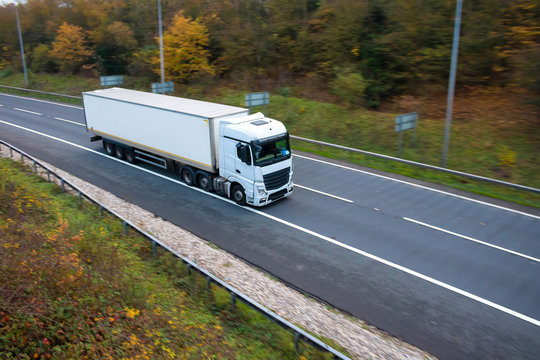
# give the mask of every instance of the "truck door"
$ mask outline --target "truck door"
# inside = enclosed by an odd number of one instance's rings
[[[236,145],[236,151],[235,168],[236,176],[241,177],[246,182],[244,187],[246,191],[253,190],[248,188],[247,184],[253,185],[254,181],[254,173],[253,160],[250,146],[246,143],[238,142]]]

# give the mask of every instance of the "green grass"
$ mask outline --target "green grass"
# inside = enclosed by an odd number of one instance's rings
[[[331,355],[303,345],[304,356],[295,353],[293,335],[244,305],[237,303],[236,312],[231,311],[229,293],[214,285],[209,292],[205,279],[193,272],[189,275],[183,263],[165,250],[158,250],[157,256],[153,257],[150,243],[130,230],[126,235],[121,222],[109,216],[102,217],[95,206],[61,191],[59,187],[31,174],[31,170],[12,160],[0,158],[0,275],[0,359],[132,358],[149,359],[168,359],[175,358],[200,359],[331,359]]]
[[[540,126],[526,119],[516,119],[514,115],[481,113],[469,118],[456,118],[452,125],[447,168],[536,188],[540,188],[540,152],[537,147],[540,142]],[[268,116],[283,121],[291,134],[392,156],[398,156],[398,135],[394,130],[395,114],[391,113],[361,109],[352,110],[338,105],[279,95],[272,95],[266,112]],[[535,207],[540,207],[540,195],[532,193],[417,168],[372,157],[356,155],[345,152],[294,141],[292,146],[296,149],[316,153],[325,156],[441,184],[455,188]],[[405,132],[401,158],[437,166],[441,164],[444,123],[441,119],[420,118],[414,145],[411,131]],[[99,88],[99,79],[93,79],[40,74],[31,76],[31,88],[69,94],[78,94],[82,91]],[[243,107],[245,92],[217,87],[218,86],[178,86],[175,95],[219,102]],[[125,76],[125,87],[148,91],[149,84],[145,85],[141,79]],[[25,83],[21,74],[13,74],[0,79],[3,85],[21,86]],[[252,109],[256,111],[264,111],[263,106]]]

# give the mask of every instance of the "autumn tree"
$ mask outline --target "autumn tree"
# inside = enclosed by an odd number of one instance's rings
[[[163,36],[163,49],[166,74],[175,81],[182,82],[187,82],[203,74],[214,74],[214,69],[209,63],[208,59],[210,54],[207,48],[209,42],[208,33],[206,27],[197,20],[192,20],[184,16],[181,9],[174,17],[172,23]],[[155,57],[152,61],[156,67],[156,72],[159,73],[159,58]]]
[[[101,73],[105,75],[125,74],[129,63],[138,45],[129,26],[122,22],[116,21],[108,25],[101,27],[97,30],[93,32],[92,37],[95,43],[95,51],[97,56],[98,68]]]
[[[61,71],[67,73],[75,73],[88,59],[92,55],[92,51],[86,46],[84,34],[83,30],[79,27],[64,22],[60,27],[58,31],[58,34],[52,44],[51,57],[55,59],[58,63]]]

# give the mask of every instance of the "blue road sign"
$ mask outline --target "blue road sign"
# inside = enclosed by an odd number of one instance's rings
[[[396,116],[395,123],[395,132],[399,132],[415,128],[417,124],[418,116],[419,115],[415,112],[412,113],[404,114]]]
[[[252,93],[246,94],[245,98],[246,106],[250,108],[254,106],[265,105],[269,104],[269,92],[261,92],[257,93]]]
[[[121,75],[116,75],[112,76],[101,76],[100,78],[101,86],[104,87],[118,85],[122,85],[123,83],[123,76]]]
[[[154,93],[158,93],[162,94],[164,93],[173,92],[174,90],[174,86],[173,82],[164,82],[163,84],[159,82],[160,83],[152,83],[152,92]]]

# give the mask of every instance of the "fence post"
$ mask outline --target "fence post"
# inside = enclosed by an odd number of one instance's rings
[[[236,293],[232,292],[231,293],[231,310],[234,314],[236,311]]]

